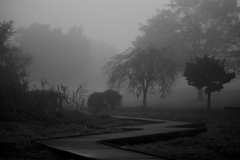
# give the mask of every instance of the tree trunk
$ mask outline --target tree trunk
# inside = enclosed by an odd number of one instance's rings
[[[147,100],[147,92],[144,91],[143,94],[143,107],[146,107],[147,105],[146,98]]]
[[[210,93],[209,91],[208,96],[207,109],[211,109],[211,91]]]
[[[198,88],[198,100],[203,100],[203,91],[201,87],[199,90]]]

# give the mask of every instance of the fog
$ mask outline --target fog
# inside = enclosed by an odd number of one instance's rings
[[[114,44],[118,48],[120,52],[131,46],[131,42],[140,34],[139,27],[139,23],[145,24],[147,19],[151,18],[155,14],[157,9],[162,9],[164,4],[168,3],[168,0],[151,0],[151,3],[147,0],[72,0],[68,1],[62,0],[51,0],[45,1],[29,0],[15,1],[1,0],[0,5],[0,21],[6,20],[5,21],[13,20],[15,28],[31,26],[30,25],[35,22],[41,24],[49,24],[53,28],[57,28],[61,27],[64,33],[68,31],[70,27],[75,24],[84,28],[84,35],[91,39],[105,41],[110,44]]]
[[[178,83],[174,86],[172,88],[171,92],[163,99],[160,98],[159,94],[152,95],[148,95],[148,106],[155,107],[166,107],[179,108],[177,109],[184,108],[206,108],[207,102],[207,96],[204,92],[203,96],[203,100],[202,101],[197,99],[197,92],[198,92],[196,88],[188,85],[186,80],[184,80],[186,79],[182,77],[178,79]],[[223,89],[219,92],[213,92],[211,96],[212,102],[211,100],[211,104],[212,108],[222,108],[225,106],[230,106],[239,107],[240,105],[240,101],[239,97],[240,93],[240,77],[239,75],[229,83],[225,84]],[[133,98],[133,96],[126,94],[129,96],[125,96],[125,98],[123,102],[124,106],[134,107],[135,106],[141,106],[142,104],[142,97],[137,98]]]
[[[35,83],[39,83],[40,79],[47,79],[51,85],[55,85],[61,83],[68,86],[73,89],[80,83],[87,82],[89,89],[97,91],[106,89],[106,78],[103,77],[101,69],[110,58],[115,54],[120,53],[132,46],[131,42],[142,33],[138,29],[140,23],[145,24],[147,20],[156,14],[158,9],[162,9],[164,4],[168,3],[168,0],[151,0],[151,4],[146,0],[99,0],[74,0],[68,1],[60,0],[38,1],[34,0],[12,1],[4,0],[0,2],[0,21],[6,21],[13,20],[15,29],[21,32],[25,31],[24,37],[20,41],[26,52],[29,52],[34,57],[33,68],[32,66],[35,79]],[[74,52],[79,52],[85,56],[76,57],[76,53],[68,57],[64,56],[64,52],[69,52],[71,46],[61,45],[68,41],[67,38],[60,39],[66,42],[55,42],[60,37],[68,34],[70,29],[74,27],[82,29],[81,36],[90,41],[90,49],[86,46],[82,46],[86,51],[79,51],[76,45]],[[69,70],[59,65],[68,66]],[[54,38],[55,33],[59,35],[58,38]],[[80,58],[78,66],[76,58]],[[65,59],[67,64],[62,64]],[[60,72],[64,74],[59,76]],[[69,75],[70,71],[73,74]]]
[[[102,91],[106,90],[106,86],[107,78],[102,75],[102,68],[110,59],[114,55],[123,51],[132,46],[131,42],[138,36],[142,34],[139,30],[139,23],[146,24],[147,20],[156,15],[158,9],[162,10],[169,0],[66,0],[50,0],[46,1],[34,0],[0,0],[0,22],[13,20],[15,29],[21,34],[26,33],[24,38],[18,39],[17,43],[23,45],[26,52],[32,54],[34,59],[32,68],[35,78],[34,83],[39,84],[41,79],[46,78],[52,86],[62,83],[69,86],[70,89],[75,89],[81,83],[87,83],[88,94],[94,91]],[[185,79],[180,79],[178,84],[173,88],[172,93],[164,100],[160,100],[159,96],[153,96],[148,99],[150,105],[155,106],[161,103],[186,105],[185,100],[189,99],[193,101],[196,99],[197,93],[196,89],[187,85]],[[229,85],[225,85],[226,89],[219,93],[213,93],[213,100],[215,95],[222,97],[232,89],[239,95],[239,77]],[[134,106],[142,103],[141,96],[137,101],[130,96],[123,92],[126,96],[124,103]],[[82,45],[73,44],[72,41],[81,41]],[[40,33],[35,32],[31,33],[32,28]],[[77,55],[79,51],[82,55]]]

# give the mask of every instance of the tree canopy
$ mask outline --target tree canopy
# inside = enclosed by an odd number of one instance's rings
[[[175,53],[175,60],[179,65],[182,72],[185,64],[191,57],[194,58],[199,55],[207,54],[221,59],[226,58],[226,65],[235,70],[239,70],[240,66],[240,23],[239,19],[240,9],[237,5],[237,0],[228,0],[230,1],[222,0],[171,0],[166,9],[158,12],[157,15],[148,20],[148,25],[140,25],[140,29],[144,34],[141,36],[137,37],[133,44],[135,46],[145,45],[152,42],[158,46],[173,44],[173,48]],[[198,98],[202,100],[202,92],[200,88]]]
[[[235,79],[235,74],[234,72],[230,72],[225,66],[225,60],[220,60],[213,58],[215,57],[210,57],[205,54],[201,57],[196,57],[195,60],[191,60],[190,62],[186,63],[186,67],[183,76],[187,78],[188,84],[193,86],[197,88],[205,88],[205,93],[208,94],[208,108],[210,108],[210,100],[211,92],[220,91],[223,89],[223,84],[230,82],[234,77]]]
[[[235,0],[223,1],[225,0],[201,0],[197,1],[193,0],[172,0],[170,6],[175,13],[175,18],[179,21],[180,25],[180,29],[179,33],[183,36],[184,42],[183,44],[187,53],[192,57],[199,55],[208,54],[214,56],[222,57],[226,57],[230,56],[231,50],[240,50],[240,38],[239,40],[240,31],[235,29],[240,27],[240,23],[239,19],[240,9],[237,5],[237,1]]]
[[[46,25],[34,23],[27,28],[21,28],[16,31],[20,34],[16,39],[19,43],[26,51],[31,52],[35,61],[34,61],[32,65],[32,69],[35,74],[36,79],[39,81],[42,79],[47,79],[52,84],[66,83],[67,81],[72,80],[76,77],[80,75],[90,60],[90,40],[87,39],[87,37],[83,36],[83,28],[75,26],[71,27],[65,35],[60,28],[56,29],[51,29],[50,25]]]
[[[185,57],[185,62],[191,57],[207,54],[225,58],[230,61],[230,57],[239,60],[240,56],[239,54],[233,54],[240,50],[240,23],[239,19],[240,9],[237,5],[237,0],[228,0],[230,1],[221,0],[171,0],[170,4],[166,5],[170,8],[158,12],[157,15],[148,20],[148,24],[140,26],[139,30],[143,32],[143,36],[137,37],[133,44],[135,46],[140,46],[145,44],[153,43],[159,46],[164,45],[166,46],[174,43],[175,50],[180,57]]]
[[[140,24],[139,30],[144,34],[142,36],[138,36],[132,43],[134,47],[138,47],[145,46],[152,44],[160,49],[167,46],[171,46],[174,56],[172,57],[175,61],[175,62],[179,64],[179,67],[184,65],[185,64],[184,59],[183,59],[185,55],[184,51],[182,51],[182,37],[179,33],[180,29],[180,24],[176,19],[174,16],[174,12],[165,9],[157,12],[159,13],[147,21],[148,23],[149,24],[145,25]]]
[[[108,81],[107,83],[109,87],[114,89],[118,89],[126,87],[132,94],[138,97],[142,94],[143,96],[143,106],[146,107],[147,105],[146,98],[147,100],[147,93],[152,94],[158,92],[163,97],[169,92],[171,87],[174,83],[177,77],[177,66],[175,62],[171,58],[171,51],[170,47],[167,47],[160,49],[157,48],[152,45],[150,45],[143,48],[130,48],[125,52],[114,56],[111,61],[106,64],[103,69],[104,74],[108,75]]]

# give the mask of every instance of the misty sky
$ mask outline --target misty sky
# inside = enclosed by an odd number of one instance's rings
[[[170,0],[0,0],[0,22],[13,20],[15,29],[22,27],[26,28],[27,27],[34,23],[43,24],[50,24],[51,28],[61,28],[64,33],[68,32],[69,28],[75,25],[83,27],[83,35],[90,39],[94,40],[96,43],[92,45],[97,47],[92,52],[93,59],[87,67],[84,73],[80,74],[77,78],[73,79],[68,84],[78,85],[80,81],[84,82],[86,77],[90,83],[88,89],[91,91],[103,91],[106,83],[106,78],[101,77],[101,67],[105,64],[107,59],[97,57],[95,53],[100,53],[101,55],[110,57],[111,54],[107,55],[102,54],[109,51],[114,54],[122,52],[131,46],[131,42],[135,40],[136,37],[142,34],[139,30],[139,23],[146,24],[148,20],[157,14],[157,9],[162,10],[165,4],[168,4]],[[189,87],[186,83],[183,83],[184,88]],[[119,51],[115,51],[114,47],[116,46]],[[108,44],[113,45],[113,47],[109,47]],[[101,43],[103,42],[107,42],[109,44]],[[240,0],[238,0],[238,4],[240,4]],[[103,41],[97,43],[98,40]]]
[[[0,21],[6,21],[13,20],[15,28],[31,26],[30,25],[35,22],[41,24],[50,24],[52,28],[62,28],[63,32],[67,32],[69,28],[75,24],[84,28],[84,35],[95,40],[102,40],[115,45],[121,53],[126,49],[131,46],[131,42],[142,33],[138,30],[139,26],[139,23],[146,24],[147,19],[149,19],[157,13],[157,9],[162,9],[164,5],[170,1],[168,0],[48,0],[44,1],[40,0],[0,0]]]

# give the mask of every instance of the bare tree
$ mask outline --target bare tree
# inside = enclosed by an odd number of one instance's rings
[[[166,94],[170,91],[171,87],[174,83],[178,75],[176,63],[171,59],[171,51],[170,47],[162,48],[161,50],[151,45],[144,48],[130,48],[125,52],[117,55],[113,57],[111,61],[106,64],[103,69],[103,73],[108,76],[108,80],[107,85],[111,88],[115,89],[119,89],[124,87],[128,87],[129,92],[138,97],[143,93],[143,107],[147,106],[146,98],[147,100],[147,94],[161,93],[161,97],[164,98]]]

